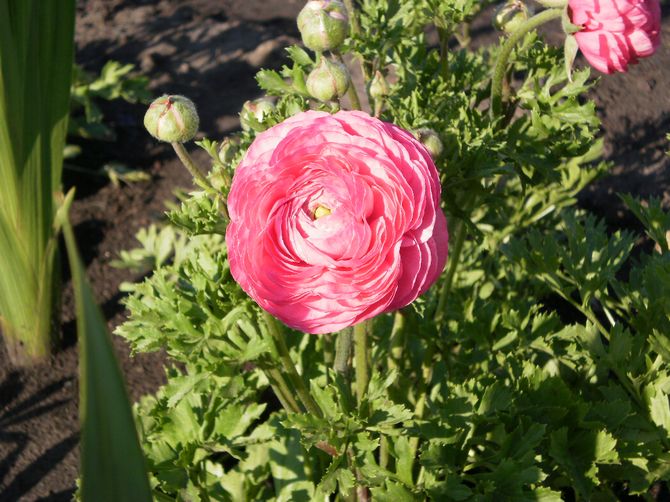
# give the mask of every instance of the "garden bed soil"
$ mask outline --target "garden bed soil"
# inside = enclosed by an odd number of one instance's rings
[[[283,48],[299,38],[294,21],[303,0],[82,0],[78,1],[77,62],[92,71],[98,71],[109,59],[135,64],[140,72],[151,78],[151,90],[157,95],[164,92],[187,94],[200,106],[202,132],[215,139],[239,127],[237,114],[243,102],[260,94],[253,77],[260,67],[275,67],[283,61]],[[104,107],[108,123],[116,129],[119,139],[114,143],[82,142],[83,155],[74,161],[94,169],[112,160],[149,172],[152,180],[116,187],[99,177],[65,172],[65,185],[78,187],[71,216],[92,287],[112,331],[125,318],[119,284],[138,278],[109,264],[121,251],[135,246],[134,233],[150,223],[161,220],[166,201],[174,200],[173,190],[189,186],[189,177],[168,149],[151,140],[141,126],[143,105],[114,104]],[[69,501],[74,491],[78,468],[77,353],[74,329],[74,310],[71,286],[65,281],[62,320],[63,347],[46,363],[26,369],[11,369],[4,350],[0,347],[0,501]],[[630,69],[630,73],[604,77],[593,92],[603,124],[607,159],[613,163],[612,175],[601,180],[579,197],[581,205],[605,218],[612,228],[638,227],[631,215],[624,209],[615,192],[631,192],[642,197],[657,196],[670,205],[670,167],[665,136],[670,124],[670,52],[666,43],[655,56]],[[113,337],[132,401],[155,390],[164,380],[164,354],[144,354],[131,358],[124,340]],[[478,41],[495,41],[496,36],[485,16],[473,26]],[[663,40],[670,40],[669,9],[664,5]]]

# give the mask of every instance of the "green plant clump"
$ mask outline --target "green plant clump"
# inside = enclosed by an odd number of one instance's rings
[[[296,45],[287,49],[291,62],[280,71],[263,70],[256,76],[262,89],[276,100],[266,114],[247,117],[247,128],[220,145],[208,140],[199,143],[213,159],[206,181],[168,214],[169,224],[142,233],[142,248],[124,254],[116,265],[154,269],[142,283],[126,285],[129,320],[116,330],[138,352],[165,350],[171,359],[166,386],[137,403],[135,413],[155,501],[233,500],[528,501],[650,499],[653,485],[670,477],[670,254],[668,247],[670,216],[655,199],[646,203],[624,195],[623,199],[645,228],[646,238],[626,231],[609,232],[603,221],[576,207],[577,193],[606,172],[594,103],[585,96],[594,83],[587,68],[568,73],[562,50],[547,45],[536,32],[537,17],[525,22],[497,45],[472,49],[468,27],[490,1],[362,0],[356,9],[347,1],[351,34],[332,54],[315,57]],[[367,100],[377,116],[411,131],[432,130],[442,147],[435,159],[442,185],[442,203],[450,225],[449,262],[438,283],[413,305],[334,334],[314,336],[289,330],[259,308],[232,279],[225,240],[227,193],[236,168],[256,134],[309,107],[330,112],[361,102],[353,84],[343,101],[320,101],[311,97],[305,80],[321,58],[342,56],[351,68],[359,67],[373,95]],[[562,11],[547,9],[538,14],[544,22],[559,18]],[[429,46],[430,33],[437,33],[438,43]]]

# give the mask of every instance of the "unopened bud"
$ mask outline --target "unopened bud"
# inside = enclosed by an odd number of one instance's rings
[[[235,157],[239,151],[239,140],[226,137],[222,142],[219,148],[218,155],[220,162],[224,165],[230,164]]]
[[[178,95],[165,95],[152,102],[144,117],[144,125],[148,132],[158,140],[173,143],[181,143],[189,141],[196,135],[199,125],[199,117],[194,103],[186,97]]]
[[[208,176],[209,181],[214,189],[220,192],[226,192],[230,187],[230,177],[225,167],[218,165],[214,166]]]
[[[347,12],[343,3],[338,0],[309,0],[298,15],[297,22],[304,45],[315,52],[320,52],[337,49],[343,43],[349,32],[349,25]]]
[[[436,159],[442,155],[444,149],[442,141],[437,133],[433,130],[429,128],[422,128],[415,131],[414,135],[426,148],[433,158]]]
[[[504,4],[498,8],[495,14],[493,23],[495,28],[507,34],[510,34],[516,31],[524,22],[528,20],[531,14],[528,7],[526,5],[522,0],[509,0]]]
[[[345,65],[338,62],[334,62],[322,57],[320,62],[309,75],[306,82],[307,89],[311,96],[322,101],[329,101],[343,96],[350,84],[350,75]]]
[[[263,127],[259,128],[258,126],[262,126],[267,116],[274,111],[275,107],[271,100],[264,98],[260,98],[253,101],[246,101],[240,113],[240,121],[242,129],[246,131],[252,130],[256,130],[259,132],[265,128]]]
[[[369,89],[369,93],[371,98],[377,100],[383,98],[389,94],[389,89],[388,84],[384,76],[380,71],[376,71],[375,75],[370,83]]]

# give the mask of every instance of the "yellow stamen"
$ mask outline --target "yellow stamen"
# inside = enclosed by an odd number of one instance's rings
[[[328,215],[331,214],[331,210],[324,206],[320,205],[315,208],[314,213],[313,215],[315,220]]]

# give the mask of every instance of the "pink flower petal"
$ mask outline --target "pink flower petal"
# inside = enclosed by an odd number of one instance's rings
[[[434,163],[425,148],[408,132],[359,112],[340,112],[334,115],[311,111],[298,114],[258,135],[236,170],[228,200],[231,220],[226,235],[231,273],[244,290],[265,309],[293,328],[316,334],[337,331],[384,312],[405,306],[429,288],[439,278],[447,258],[448,238],[446,219],[440,209],[440,182]]]

